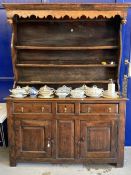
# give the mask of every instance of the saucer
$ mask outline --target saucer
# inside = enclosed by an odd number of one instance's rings
[[[12,95],[8,95],[11,97],[16,98],[25,98],[27,95],[24,94],[23,96]]]
[[[74,96],[70,96],[70,98],[82,98],[80,99],[85,98],[87,97],[85,95],[81,97],[76,96],[78,97]]]
[[[39,95],[38,98],[54,98],[53,94],[52,96],[45,96]]]

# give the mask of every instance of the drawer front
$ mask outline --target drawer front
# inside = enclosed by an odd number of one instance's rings
[[[80,113],[87,113],[85,114],[90,113],[118,113],[119,112],[118,109],[118,104],[81,104],[80,107]]]
[[[17,113],[51,113],[52,111],[52,107],[51,103],[14,103],[14,112]]]
[[[71,114],[75,112],[75,104],[61,103],[59,104],[58,102],[57,107],[57,113],[66,114]]]

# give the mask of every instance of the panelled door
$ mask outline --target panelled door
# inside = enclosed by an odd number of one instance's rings
[[[51,156],[52,145],[51,140],[51,121],[49,120],[44,120],[40,121],[34,120],[16,120],[15,123],[15,128],[16,138],[15,136],[16,144],[16,156],[20,158],[24,157],[24,159],[29,158],[27,159],[38,158],[50,158]]]
[[[69,119],[63,120],[65,119],[59,119],[61,120],[57,120],[56,131],[57,131],[56,134],[56,159],[74,159],[75,153],[75,121],[70,119],[68,120]]]
[[[111,121],[100,122],[96,121],[92,122],[86,121],[80,121],[80,157],[83,158],[112,158],[116,156],[117,142],[117,123],[115,120],[111,120]]]

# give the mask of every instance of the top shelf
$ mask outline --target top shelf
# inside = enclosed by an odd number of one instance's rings
[[[49,47],[37,46],[17,46],[19,45],[15,46],[16,49],[23,50],[91,50],[106,49],[117,49],[120,47],[116,46],[86,46],[76,47],[78,46],[73,47],[71,46],[65,47],[61,46],[63,47],[55,47],[57,46],[53,47]]]

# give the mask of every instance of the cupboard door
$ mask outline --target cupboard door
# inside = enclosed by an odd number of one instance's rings
[[[16,120],[15,123],[16,147],[16,153],[17,157],[30,159],[35,158],[46,158],[51,157],[51,121],[47,120],[42,121],[28,120]]]
[[[80,156],[83,158],[109,158],[114,157],[116,156],[117,136],[117,122],[113,120],[114,121],[97,122],[93,122],[81,121],[80,126],[81,127],[80,130]]]
[[[56,158],[59,159],[74,159],[75,150],[74,149],[75,147],[74,146],[75,130],[75,124],[74,120],[57,120],[57,141],[56,150],[57,148],[56,154]]]

